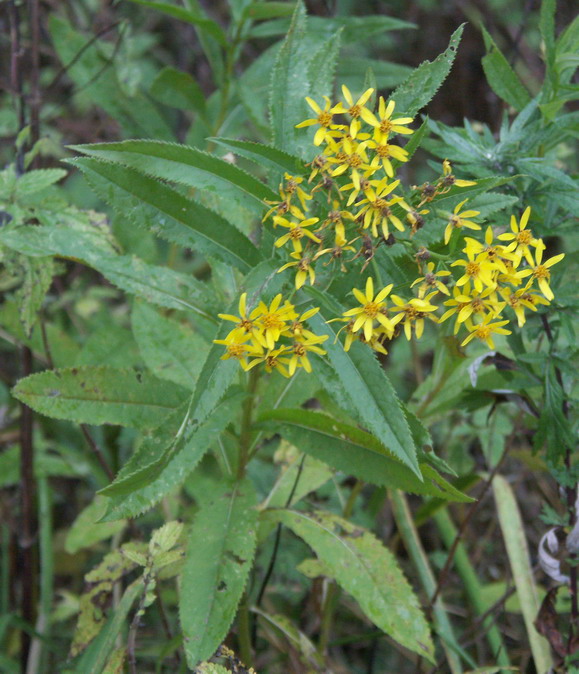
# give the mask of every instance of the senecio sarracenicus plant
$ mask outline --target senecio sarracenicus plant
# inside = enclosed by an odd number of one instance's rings
[[[469,208],[465,198],[446,215],[434,206],[434,215],[449,218],[442,237],[449,253],[436,255],[436,263],[426,248],[415,253],[419,274],[403,296],[392,292],[394,283],[376,287],[376,279],[366,272],[378,247],[393,245],[396,233],[407,234],[406,242],[422,227],[428,226],[429,204],[454,187],[464,188],[476,185],[475,181],[456,179],[449,161],[443,161],[441,174],[435,182],[411,187],[402,195],[401,178],[397,178],[397,169],[412,158],[399,139],[411,136],[413,117],[395,117],[396,102],[379,97],[377,111],[369,106],[375,91],[370,87],[355,101],[347,86],[342,87],[344,101],[334,104],[325,95],[323,107],[307,96],[306,100],[316,116],[298,123],[297,128],[318,126],[312,142],[320,151],[310,164],[309,176],[285,174],[279,189],[280,201],[271,202],[263,220],[271,223],[274,230],[284,231],[273,244],[287,259],[277,271],[295,274],[295,290],[316,282],[316,267],[332,265],[333,274],[343,273],[361,257],[360,287],[351,289],[357,305],[330,320],[343,322],[344,348],[347,352],[355,339],[386,355],[389,343],[403,333],[408,340],[422,337],[426,319],[439,324],[453,317],[455,334],[466,331],[461,347],[477,338],[494,349],[493,335],[511,335],[508,326],[514,319],[521,328],[526,322],[526,311],[537,311],[537,305],[548,305],[554,298],[550,285],[550,268],[564,257],[563,253],[544,260],[545,243],[528,228],[531,210],[528,206],[519,218],[511,216],[510,223],[498,223],[499,233],[478,219],[480,212]],[[236,358],[245,371],[261,365],[290,378],[299,368],[312,371],[308,353],[325,354],[321,344],[328,338],[305,328],[304,323],[320,310],[316,306],[300,314],[290,299],[278,294],[268,306],[256,297],[249,304],[246,292],[239,299],[239,316],[220,314],[220,318],[236,324],[226,338],[214,341],[227,347],[223,359]],[[463,235],[467,230],[483,234],[483,240]]]

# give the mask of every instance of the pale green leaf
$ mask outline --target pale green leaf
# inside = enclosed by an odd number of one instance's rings
[[[127,524],[126,520],[121,520],[114,522],[101,523],[99,520],[104,514],[107,505],[105,499],[97,495],[91,504],[90,504],[80,512],[68,530],[65,541],[64,547],[68,554],[74,554],[82,549],[90,547],[96,543],[110,538],[123,530]]]
[[[54,265],[51,257],[35,258],[20,256],[19,263],[23,271],[23,281],[16,294],[20,317],[26,336],[30,337],[32,329],[36,321],[46,295],[51,285],[54,272]]]
[[[261,514],[265,521],[281,522],[307,543],[321,560],[324,567],[341,586],[355,598],[368,618],[397,642],[433,662],[434,650],[427,621],[420,607],[417,597],[400,569],[393,554],[370,532],[340,517],[324,511],[309,513],[286,510],[270,510]]]
[[[209,345],[186,324],[164,316],[148,305],[141,302],[135,302],[132,313],[132,329],[142,356],[148,368],[157,376],[174,382],[189,389],[194,390],[196,382],[209,349]]]
[[[226,636],[232,623],[252,565],[256,545],[257,513],[255,508],[257,499],[253,486],[246,478],[233,484],[223,484],[221,490],[217,491],[209,503],[203,503],[197,513],[190,531],[188,548],[181,579],[180,620],[185,639],[185,648],[189,666],[194,667],[201,661],[211,657]]]
[[[150,91],[152,96],[160,102],[168,106],[183,110],[189,111],[193,110],[205,116],[205,98],[203,93],[197,82],[190,74],[169,66],[167,66],[157,74],[151,85]]]
[[[118,369],[106,366],[98,367],[85,366],[76,368],[65,368],[33,374],[19,381],[12,391],[14,396],[38,412],[50,417],[94,425],[115,424],[143,429],[156,427],[183,402],[188,392],[174,384],[160,380],[145,372]]]
[[[16,198],[22,198],[29,195],[43,190],[64,178],[68,173],[62,169],[37,169],[25,173],[18,177],[15,186],[15,194]]]

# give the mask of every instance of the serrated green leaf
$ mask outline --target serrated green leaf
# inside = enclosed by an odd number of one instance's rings
[[[122,468],[114,482],[99,492],[109,498],[107,513],[101,521],[112,521],[124,517],[133,517],[148,510],[167,494],[179,487],[224,429],[238,412],[241,396],[237,395],[224,400],[204,422],[196,424],[189,409],[184,406],[167,418],[163,425],[148,436],[128,462]]]
[[[426,61],[416,68],[408,78],[391,94],[390,99],[396,101],[396,113],[414,117],[419,110],[429,103],[448,75],[452,66],[465,24],[461,24],[452,35],[447,49],[432,62]]]
[[[307,134],[302,133],[294,126],[305,119],[307,109],[305,99],[310,93],[307,74],[309,60],[305,41],[306,13],[301,0],[297,4],[288,33],[278,54],[272,73],[270,92],[270,117],[272,133],[272,144],[279,149],[302,154]]]
[[[168,106],[182,110],[189,111],[193,110],[204,116],[206,112],[205,97],[200,87],[194,78],[190,74],[172,67],[168,66],[160,71],[152,82],[150,89],[151,95],[158,101]]]
[[[51,257],[34,258],[22,256],[18,261],[23,270],[23,284],[18,288],[16,296],[18,301],[19,314],[26,336],[30,337],[32,329],[37,320],[37,316],[52,282],[54,271],[54,265]],[[19,231],[20,227],[13,231]]]
[[[149,543],[149,551],[153,556],[161,552],[166,552],[175,546],[184,529],[184,523],[177,521],[171,521],[166,523],[161,527],[154,531]]]
[[[50,186],[59,181],[67,175],[66,171],[62,169],[37,169],[25,173],[18,177],[15,184],[15,194],[16,198],[21,198],[45,189]]]
[[[101,367],[84,366],[76,368],[66,368],[38,373],[20,380],[12,391],[14,396],[39,413],[55,418],[95,425],[106,424],[115,424],[143,429],[156,427],[173,411],[179,406],[188,395],[186,390],[174,384],[160,380],[147,373],[133,370],[123,370],[105,366]]]
[[[370,68],[374,74],[376,81],[377,89],[391,89],[399,85],[407,79],[412,72],[413,69],[408,66],[395,63],[386,62],[378,59],[352,57],[339,60],[337,66],[337,81],[343,83],[352,90],[359,86],[360,78],[361,73],[367,72]]]
[[[263,414],[257,419],[258,424],[271,423],[281,435],[301,450],[337,469],[369,483],[423,495],[434,496],[448,500],[471,501],[469,497],[459,492],[426,463],[420,463],[419,468],[425,477],[424,481],[420,480],[412,470],[398,460],[371,434],[348,424],[343,423],[323,413],[300,409],[277,409]]]
[[[132,313],[132,329],[142,356],[148,368],[157,376],[174,382],[189,389],[194,390],[202,366],[209,349],[209,345],[187,325],[162,315],[146,304],[141,302],[135,302]]]
[[[372,533],[338,516],[319,510],[309,513],[284,510],[270,510],[261,514],[265,521],[280,522],[289,528],[312,548],[323,563],[324,567],[344,589],[354,597],[367,617],[397,642],[433,662],[434,649],[428,625],[417,598],[397,564],[395,557]]]
[[[67,160],[82,170],[94,190],[118,212],[132,223],[145,228],[157,235],[184,246],[199,250],[208,255],[213,255],[244,272],[248,271],[262,260],[260,254],[251,241],[222,217],[191,199],[185,197],[176,190],[153,178],[144,175],[133,169],[86,157]]]
[[[361,343],[355,342],[347,353],[344,349],[332,324],[328,324],[321,312],[309,319],[312,330],[319,335],[328,335],[329,339],[325,343],[328,361],[362,422],[369,430],[392,454],[409,467],[421,479],[413,439],[398,398],[386,374],[371,350]],[[337,316],[341,316],[342,309],[330,301],[330,311]],[[322,302],[328,297],[316,292]]]
[[[482,59],[482,64],[488,83],[497,95],[518,111],[522,110],[531,100],[530,95],[488,32],[481,26],[486,47],[487,53]]]
[[[211,502],[202,504],[191,527],[187,553],[181,577],[180,620],[185,639],[185,648],[189,666],[194,667],[201,661],[211,657],[226,636],[232,623],[252,565],[256,545],[257,513],[256,508],[257,498],[254,487],[246,478],[233,484],[223,484],[221,490],[215,493]]]
[[[310,85],[310,91],[315,93],[316,97],[327,96],[332,97],[336,68],[341,46],[341,30],[330,37],[327,41],[322,44],[313,56],[308,68],[308,77]]]
[[[295,7],[295,2],[282,2],[269,0],[266,2],[252,2],[245,7],[243,14],[244,17],[251,20],[259,20],[270,19],[276,17],[283,17],[290,16],[294,13]]]
[[[71,146],[75,150],[86,155],[92,156],[133,168],[141,173],[194,188],[210,189],[218,194],[224,193],[225,198],[241,195],[252,197],[251,202],[260,213],[264,210],[264,200],[277,200],[279,195],[250,174],[231,163],[198,149],[179,144],[145,140],[130,140],[117,143],[105,143]]]
[[[227,148],[233,153],[246,158],[259,164],[267,166],[279,172],[286,172],[293,174],[301,175],[306,172],[306,168],[302,159],[287,152],[271,146],[249,141],[242,141],[234,139],[213,137],[208,139]]]

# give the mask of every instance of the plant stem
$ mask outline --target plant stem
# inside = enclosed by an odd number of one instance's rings
[[[253,662],[251,638],[251,630],[249,614],[249,599],[246,591],[243,596],[240,604],[237,621],[238,629],[238,636],[241,658],[246,668],[251,667]]]
[[[436,585],[435,578],[419,538],[406,498],[403,493],[397,490],[390,490],[390,496],[394,517],[405,547],[418,573],[422,585],[428,597],[433,595]],[[442,602],[439,597],[433,604],[434,621],[438,633],[441,638],[449,669],[454,674],[461,674],[463,670],[460,660],[455,651],[460,650],[453,632],[452,625]]]
[[[239,442],[239,454],[238,479],[241,479],[245,473],[246,466],[249,460],[249,452],[251,444],[251,428],[253,416],[254,400],[260,374],[258,369],[255,368],[250,371],[247,387],[247,396],[243,403],[240,435]]]
[[[318,648],[319,653],[323,655],[326,653],[330,639],[333,625],[334,614],[340,597],[341,591],[334,581],[330,581],[328,588],[322,611],[322,615]],[[343,517],[348,520],[351,517],[356,499],[364,487],[364,482],[357,480],[350,492],[348,499],[343,509]]]

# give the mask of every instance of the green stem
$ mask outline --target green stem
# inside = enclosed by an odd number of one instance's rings
[[[428,597],[432,596],[436,587],[436,582],[418,535],[406,498],[403,493],[397,490],[390,490],[390,496],[393,512],[400,535],[417,572],[424,590]],[[461,674],[463,671],[460,659],[456,653],[461,651],[455,637],[445,607],[439,597],[434,605],[433,610],[435,627],[441,639],[450,671],[454,674]],[[475,662],[468,662],[472,667],[476,667]]]
[[[239,453],[238,478],[240,479],[244,476],[246,467],[250,457],[249,453],[251,445],[251,429],[253,417],[255,395],[259,378],[259,369],[255,368],[250,371],[248,380],[247,391],[248,394],[243,403],[242,412],[241,428],[239,442]]]
[[[247,593],[244,593],[240,606],[237,619],[239,646],[241,659],[246,668],[252,667],[253,661],[251,642],[251,632],[249,616],[249,602]]]
[[[456,548],[454,559],[457,571],[460,576],[468,599],[474,610],[479,616],[485,613],[487,606],[483,599],[483,589],[478,577],[469,559],[464,544],[460,542]],[[511,666],[502,638],[501,633],[495,624],[493,616],[489,615],[482,622],[482,627],[494,656],[498,664],[505,667]],[[434,519],[445,545],[448,549],[452,546],[457,534],[457,530],[447,510],[443,509],[434,514]]]
[[[335,582],[331,582],[328,588],[325,601],[323,606],[318,651],[323,655],[327,650],[330,639],[333,623],[334,614],[340,597],[341,591]],[[343,510],[343,518],[348,519],[351,517],[356,499],[363,488],[364,484],[361,480],[357,480],[352,489]]]

